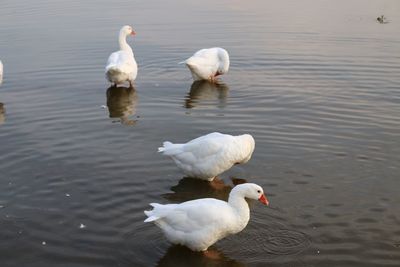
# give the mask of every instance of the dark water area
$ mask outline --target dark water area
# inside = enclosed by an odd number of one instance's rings
[[[0,88],[0,227],[0,266],[6,266],[320,266],[400,266],[400,1],[316,1],[163,1],[36,1],[2,0],[0,6],[0,58],[4,65],[4,81]],[[251,220],[241,233],[219,241],[209,249],[219,257],[211,259],[182,247],[170,245],[155,225],[142,223],[150,202],[173,203],[204,197],[226,199],[232,187],[244,181],[257,183],[263,187],[271,203],[269,208],[250,201]],[[238,165],[219,176],[218,186],[212,187],[206,182],[184,178],[171,160],[156,153],[162,141],[184,142],[213,131],[234,134],[251,133],[256,141],[256,149],[251,160],[245,165]],[[128,37],[140,69],[134,88],[111,88],[103,74],[108,55],[118,49],[117,32],[123,24],[131,24],[137,33],[134,38]],[[218,86],[204,82],[192,84],[190,72],[180,63],[199,48],[222,46],[230,52],[231,67]],[[390,23],[380,24],[375,19],[383,13]]]

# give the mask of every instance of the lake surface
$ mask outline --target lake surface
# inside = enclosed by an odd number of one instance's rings
[[[297,1],[103,1],[2,0],[0,11],[0,57],[5,67],[4,80],[0,90],[0,266],[320,266],[400,266],[400,1],[319,1],[315,0]],[[219,259],[210,259],[181,247],[169,244],[155,225],[143,223],[149,202],[174,203],[204,197],[226,198],[237,181],[255,182],[263,187],[271,203],[270,208],[251,201],[251,218],[247,227],[240,233],[220,241],[209,249],[219,253]],[[256,141],[256,149],[251,160],[220,175],[220,186],[216,189],[205,182],[184,178],[171,160],[156,152],[162,141],[183,142],[213,131],[234,134],[251,133]],[[130,39],[140,69],[134,88],[111,89],[104,77],[104,68],[108,55],[117,49],[117,31],[125,24],[132,24],[138,35]],[[192,84],[190,73],[184,65],[177,64],[202,47],[224,46],[230,53],[231,67],[218,86],[205,83]],[[384,14],[390,23],[380,25],[375,18]]]

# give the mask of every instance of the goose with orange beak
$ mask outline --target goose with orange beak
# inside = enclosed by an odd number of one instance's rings
[[[121,28],[119,34],[119,38],[118,38],[120,50],[113,53],[109,56],[105,70],[105,74],[107,79],[116,86],[119,84],[122,84],[127,81],[131,87],[133,82],[137,76],[138,67],[136,62],[132,48],[129,45],[126,40],[127,35],[131,35],[133,36],[137,34],[130,25],[126,25]]]
[[[154,222],[163,232],[168,240],[175,244],[180,244],[186,246],[195,251],[207,251],[208,247],[226,236],[238,233],[246,227],[250,218],[250,210],[245,198],[258,200],[265,205],[269,205],[269,202],[264,194],[263,190],[260,186],[253,183],[246,183],[235,186],[231,191],[227,202],[212,198],[206,198],[189,201],[178,204],[168,204],[164,205],[155,203],[150,204],[154,209],[145,212],[148,218],[144,222]]]

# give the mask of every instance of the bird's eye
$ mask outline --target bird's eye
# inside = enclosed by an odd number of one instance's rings
[[[257,190],[257,193],[261,193],[261,191],[259,190]]]

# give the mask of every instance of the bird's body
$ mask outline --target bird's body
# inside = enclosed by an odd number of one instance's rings
[[[180,170],[189,177],[197,178],[205,180],[212,181],[216,176],[229,169],[235,164],[241,163],[245,163],[250,159],[255,147],[255,142],[252,136],[247,134],[236,136],[214,132],[197,138],[183,144],[174,144],[168,141],[163,143],[163,147],[159,147],[158,151],[172,158]]]
[[[224,48],[215,47],[214,48],[202,49],[198,51],[191,57],[184,61],[184,62],[188,67],[191,72],[194,81],[200,80],[204,80],[215,81],[218,76],[227,73],[229,69],[229,64],[230,64],[228,52]]]
[[[165,205],[154,203],[150,204],[155,208],[150,211],[144,211],[148,217],[144,222],[153,222],[162,229],[167,239],[172,243],[184,245],[195,251],[203,251],[219,240],[229,235],[237,233],[243,230],[249,221],[250,215],[250,210],[245,198],[257,199],[263,203],[268,205],[268,201],[265,196],[261,187],[255,184],[249,183],[244,183],[233,188],[229,196],[228,202],[211,198],[207,198],[188,201],[180,204],[169,204]]]
[[[138,68],[131,47],[127,43],[125,38],[129,35],[134,35],[135,33],[132,29],[132,27],[127,25],[122,27],[119,33],[119,44],[120,50],[113,53],[109,56],[105,70],[106,77],[108,80],[116,85],[121,84],[127,81],[132,85],[133,81],[136,79],[137,75]]]

